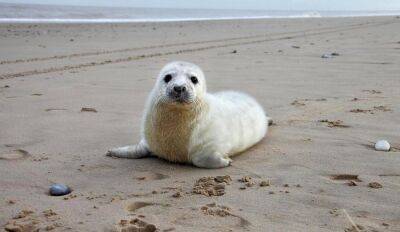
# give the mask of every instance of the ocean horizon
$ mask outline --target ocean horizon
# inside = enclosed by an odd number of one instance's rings
[[[0,3],[0,23],[28,23],[32,22],[37,23],[107,23],[130,22],[154,22],[187,21],[218,20],[241,19],[285,18],[309,18],[332,17],[352,17],[375,16],[395,16],[400,15],[400,11],[327,11],[305,10],[239,10],[217,9],[185,9],[163,8],[105,7],[81,6],[40,5],[38,4],[20,4]]]

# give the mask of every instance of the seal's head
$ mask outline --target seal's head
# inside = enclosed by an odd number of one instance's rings
[[[204,75],[201,69],[197,66],[193,64],[186,62],[178,61],[167,64],[160,72],[156,85],[155,89],[157,89],[159,97],[158,100],[163,103],[178,106],[184,106],[188,107],[194,103],[198,102],[206,92],[206,85]]]

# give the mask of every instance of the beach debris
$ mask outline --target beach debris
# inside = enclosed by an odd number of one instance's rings
[[[390,145],[388,141],[384,140],[380,140],[376,142],[375,145],[375,150],[380,151],[389,151],[390,149]]]
[[[300,46],[294,45],[290,47],[297,49],[300,49]]]
[[[378,188],[382,188],[383,187],[382,184],[381,184],[377,182],[371,182],[367,185],[371,188],[378,189]]]
[[[343,121],[340,120],[330,121],[326,119],[322,119],[324,120],[319,120],[319,122],[324,123],[326,123],[328,127],[332,128],[335,127],[345,128],[349,128],[351,126],[343,124]]]
[[[94,108],[86,107],[82,107],[81,110],[81,112],[92,112],[97,113],[98,111]]]
[[[193,193],[199,194],[210,197],[211,196],[221,196],[225,194],[225,186],[231,182],[231,178],[228,174],[224,176],[208,177],[203,177],[197,180],[192,190]]]
[[[366,92],[372,94],[381,94],[382,92],[378,90],[372,90],[374,89],[370,90],[362,90],[362,92]]]
[[[61,196],[66,195],[70,193],[71,193],[71,189],[67,186],[62,184],[53,184],[50,186],[49,193],[52,196]]]
[[[336,52],[331,52],[333,53],[326,53],[321,56],[321,58],[326,58],[324,59],[328,58],[332,58],[336,56],[340,56],[340,54]]]
[[[339,174],[335,175],[331,175],[331,179],[336,180],[347,180],[359,182],[363,182],[358,178],[358,175],[348,174]]]
[[[329,58],[331,58],[334,57],[330,54],[324,54],[320,57],[325,59]]]
[[[352,226],[351,228],[347,228],[346,227],[345,232],[359,232],[364,229],[363,226],[357,225],[347,212],[344,208],[343,210],[342,208],[343,212],[348,220]]]
[[[8,85],[4,85],[3,88],[10,88],[10,86]]]
[[[206,215],[209,215],[223,217],[230,216],[231,214],[231,209],[228,207],[221,205],[216,205],[216,203],[212,203],[201,207],[201,211]]]
[[[234,50],[230,53],[235,54],[237,53],[237,50]]]

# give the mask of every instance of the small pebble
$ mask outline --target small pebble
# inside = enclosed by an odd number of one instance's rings
[[[389,151],[390,149],[390,145],[388,141],[384,140],[380,140],[376,142],[375,146],[375,150],[380,151]]]
[[[66,195],[70,193],[71,193],[71,189],[67,186],[62,184],[52,184],[49,190],[50,195],[53,196],[61,196]]]
[[[378,189],[383,187],[380,183],[376,182],[372,182],[367,185],[371,188]]]

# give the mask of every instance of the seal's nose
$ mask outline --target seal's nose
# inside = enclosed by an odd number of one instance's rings
[[[173,88],[176,93],[180,94],[186,91],[186,87],[184,86],[174,86],[174,88]]]

